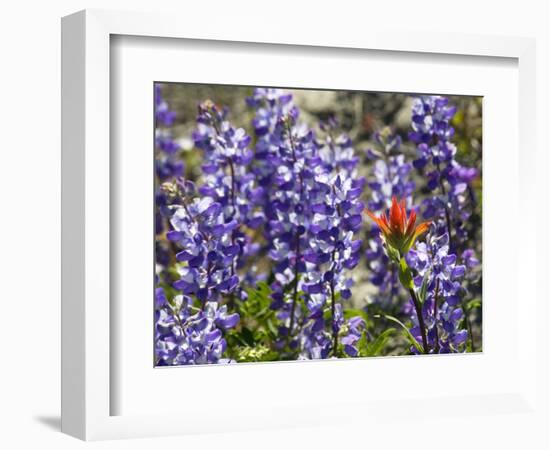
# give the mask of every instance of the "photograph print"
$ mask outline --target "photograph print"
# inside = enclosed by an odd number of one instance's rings
[[[158,82],[154,84],[154,112],[155,266],[154,317],[154,366],[172,366],[469,353],[482,352],[482,97],[195,84]]]

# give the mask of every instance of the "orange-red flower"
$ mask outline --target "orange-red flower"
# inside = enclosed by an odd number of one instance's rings
[[[400,255],[406,254],[419,236],[427,231],[432,222],[425,222],[415,227],[416,217],[416,212],[412,210],[408,218],[404,200],[399,204],[395,196],[393,197],[389,215],[383,213],[378,217],[370,211],[366,210],[367,214],[374,220],[381,230],[386,244],[399,251]]]

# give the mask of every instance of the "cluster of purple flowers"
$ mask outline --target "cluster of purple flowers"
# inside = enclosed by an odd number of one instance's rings
[[[318,312],[310,315],[310,318],[305,323],[298,337],[300,348],[300,352],[298,359],[304,360],[315,359],[324,359],[331,356],[334,343],[334,335],[341,336],[341,345],[345,354],[352,357],[358,356],[359,352],[358,347],[358,343],[364,333],[366,325],[364,319],[359,316],[354,316],[347,320],[344,319],[342,303],[335,303],[334,318],[331,325],[331,332],[328,331],[323,315]]]
[[[172,130],[176,117],[176,113],[170,109],[169,105],[162,95],[162,86],[155,83],[154,92],[155,118],[155,158],[156,186],[155,199],[157,207],[157,211],[155,217],[155,231],[157,235],[161,235],[166,229],[166,218],[169,214],[167,207],[168,207],[167,198],[160,188],[161,184],[166,181],[183,175],[185,166],[182,160],[178,155],[180,148],[179,144],[175,141]],[[157,263],[165,267],[169,264],[170,258],[170,253],[165,244],[156,239],[156,257]]]
[[[337,173],[343,176],[356,178],[357,170],[357,166],[360,161],[359,156],[355,152],[351,138],[346,134],[337,132],[339,124],[332,116],[327,121],[320,124],[320,128],[325,135],[324,140],[319,143],[319,154],[328,173]],[[364,184],[364,181],[359,182]]]
[[[187,205],[186,198],[182,198],[182,206],[178,205],[171,219],[172,230],[167,233],[167,238],[171,241],[177,243],[182,250],[176,254],[177,261],[186,263],[183,267],[179,267],[180,279],[174,283],[174,287],[185,294],[194,294],[200,302],[219,301],[221,293],[232,292],[238,283],[238,278],[231,269],[239,253],[239,245],[232,243],[232,234],[239,224],[234,220],[225,223],[222,204],[216,202],[210,197],[196,198]],[[185,190],[185,197],[189,198],[191,188]],[[186,187],[192,184],[188,182]]]
[[[236,128],[227,120],[228,112],[226,108],[220,108],[209,100],[199,105],[197,127],[193,134],[193,139],[197,148],[203,149],[205,162],[202,166],[203,183],[198,190],[203,197],[211,198],[221,205],[224,220],[234,222],[236,226],[231,233],[231,243],[238,246],[238,256],[231,267],[233,274],[244,267],[249,266],[244,278],[249,286],[253,286],[264,278],[257,274],[257,267],[249,262],[258,254],[260,247],[258,243],[252,241],[250,234],[245,233],[245,229],[256,230],[266,221],[261,203],[265,190],[258,185],[255,174],[250,168],[255,154],[249,147],[252,138],[241,128]],[[239,297],[246,297],[245,291],[239,288]]]
[[[198,310],[193,305],[192,298],[186,295],[177,295],[169,303],[163,288],[157,288],[155,295],[156,304],[155,349],[156,362],[158,366],[216,363],[228,363],[232,361],[222,357],[227,346],[226,341],[223,336],[223,331],[235,327],[239,320],[238,314],[228,314],[226,305],[221,306],[216,302],[206,302],[203,308]]]
[[[175,256],[179,278],[171,284],[174,289],[182,293],[185,305],[200,304],[200,311],[189,317],[190,322],[183,322],[170,329],[174,332],[157,339],[160,345],[168,341],[172,347],[177,336],[186,350],[182,356],[170,359],[163,358],[164,363],[183,364],[218,361],[225,348],[223,334],[211,319],[207,326],[202,316],[220,305],[225,297],[232,297],[237,293],[245,296],[238,272],[258,247],[244,231],[243,227],[256,228],[263,222],[263,215],[254,208],[256,196],[262,194],[255,186],[254,176],[247,170],[254,154],[248,147],[250,140],[243,129],[233,127],[227,119],[227,111],[208,101],[199,105],[196,129],[193,134],[195,145],[204,151],[203,182],[198,189],[194,183],[175,176],[161,192],[165,199],[165,207],[160,210],[169,219],[170,229],[165,236],[178,251]],[[208,358],[197,349],[190,350],[186,340],[181,341],[187,334],[187,326],[209,338],[215,336],[215,345]],[[222,321],[224,330],[234,327],[239,319],[239,314],[233,313],[229,322]],[[249,274],[242,279],[253,283]],[[227,308],[226,304],[218,308],[223,313]],[[170,315],[165,311],[158,317]],[[255,268],[251,267],[249,273]]]
[[[462,249],[461,244],[467,239],[467,232],[465,226],[471,214],[472,204],[472,196],[469,184],[479,175],[477,169],[462,166],[456,160],[457,147],[451,140],[455,132],[451,122],[456,112],[456,107],[450,105],[447,97],[437,96],[421,96],[414,99],[412,114],[412,126],[413,130],[409,135],[410,140],[417,145],[417,159],[412,163],[416,168],[424,173],[427,180],[427,187],[433,194],[423,201],[423,216],[434,221],[437,226],[437,233],[442,234],[446,232],[449,237],[450,250],[455,253]]]
[[[457,148],[451,139],[455,133],[451,123],[457,109],[450,105],[447,98],[440,96],[421,96],[414,100],[412,112],[412,131],[408,136],[417,146],[417,158],[413,163],[414,167],[423,173],[427,180],[426,187],[432,194],[423,201],[422,210],[424,218],[432,221],[431,231],[427,238],[427,243],[419,243],[409,254],[409,264],[419,273],[414,282],[419,289],[423,282],[427,288],[423,306],[423,314],[427,329],[427,336],[431,350],[435,352],[453,352],[464,351],[464,345],[468,338],[468,331],[462,328],[467,321],[461,304],[465,293],[462,281],[465,275],[465,267],[473,268],[478,262],[473,249],[464,249],[462,245],[468,237],[465,226],[473,209],[470,183],[478,176],[478,170],[460,165],[455,159]],[[418,324],[416,314],[410,306],[413,321]],[[414,336],[419,336],[419,330],[417,326],[412,329]]]
[[[412,168],[412,164],[406,161],[405,156],[401,151],[401,138],[393,133],[388,127],[374,134],[374,139],[380,149],[367,149],[367,156],[373,163],[372,176],[368,184],[370,191],[367,205],[369,210],[379,214],[384,212],[391,206],[392,198],[396,197],[404,200],[409,209],[412,205],[412,195],[415,188],[415,184],[410,175]],[[367,248],[365,253],[367,265],[369,269],[369,281],[376,287],[376,291],[372,298],[373,302],[383,307],[387,308],[398,304],[399,294],[401,290],[396,268],[390,261],[385,251],[379,228],[375,224],[368,232]]]
[[[274,178],[280,161],[280,149],[285,147],[288,130],[287,121],[298,118],[299,112],[292,100],[292,96],[278,89],[270,88],[255,88],[252,96],[246,99],[248,106],[253,107],[255,111],[255,115],[252,124],[256,137],[256,141],[252,171],[259,189],[256,203],[264,213],[264,235],[268,241],[271,234],[271,222],[278,220],[275,210],[271,208],[271,200],[270,195],[275,182]]]
[[[227,315],[227,305],[219,306],[223,296],[232,292],[237,288],[239,280],[231,269],[239,253],[239,246],[233,243],[231,236],[237,225],[236,221],[224,221],[223,206],[209,197],[196,198],[196,189],[193,183],[179,179],[173,187],[173,191],[166,193],[170,196],[171,228],[165,237],[181,250],[176,254],[177,266],[179,278],[171,286],[182,294],[174,297],[173,302],[167,302],[163,288],[157,288],[157,330],[156,347],[158,364],[165,365],[195,364],[219,362],[226,346],[222,331],[232,328],[239,322],[239,315],[235,313]]]
[[[255,173],[264,190],[263,204],[266,220],[265,234],[270,258],[275,262],[272,290],[272,308],[279,311],[281,346],[288,344],[291,350],[298,349],[302,358],[323,358],[337,354],[338,340],[342,323],[339,301],[350,298],[352,281],[345,273],[357,265],[361,241],[352,239],[360,227],[363,205],[359,200],[365,181],[354,174],[358,159],[354,155],[350,139],[342,134],[333,139],[334,122],[322,126],[328,137],[322,142],[318,141],[313,131],[299,120],[299,110],[294,106],[291,95],[276,89],[256,89],[247,103],[257,109],[253,124],[258,137]],[[326,307],[330,310],[330,326],[326,325],[324,314]]]
[[[423,299],[422,312],[427,330],[428,345],[433,353],[446,353],[463,351],[468,335],[467,330],[462,328],[464,317],[464,312],[461,306],[461,298],[463,294],[462,280],[466,271],[466,267],[457,263],[457,256],[449,253],[449,241],[447,233],[440,236],[429,234],[427,242],[419,242],[414,249],[410,251],[407,257],[409,265],[415,269],[418,275],[414,279],[415,286],[419,292],[424,288],[426,293]],[[418,325],[418,319],[414,313],[412,317],[415,326],[410,330],[414,337],[421,343],[421,331]],[[413,351],[417,350],[413,347]]]
[[[184,167],[183,161],[177,157],[177,153],[181,149],[179,145],[173,137],[172,128],[175,122],[176,116],[175,111],[170,110],[168,103],[162,96],[162,86],[156,83],[155,88],[155,119],[156,123],[155,130],[155,146],[157,150],[156,159],[156,172],[159,179],[162,182],[173,177],[178,177],[183,175]]]
[[[338,348],[338,337],[342,335],[343,350],[350,356],[357,356],[355,344],[361,334],[354,334],[358,326],[348,327],[350,333],[343,333],[342,305],[337,300],[348,300],[351,296],[353,280],[348,273],[359,263],[361,240],[354,238],[361,226],[362,221],[361,214],[364,206],[360,199],[365,183],[365,178],[356,176],[358,159],[354,154],[349,137],[343,133],[333,138],[336,123],[330,122],[322,127],[326,134],[325,140],[321,142],[319,153],[324,169],[314,177],[321,194],[311,206],[313,214],[310,224],[311,239],[308,248],[304,254],[304,260],[312,266],[304,277],[303,291],[309,295],[307,305],[310,316],[316,322],[322,317],[325,306],[329,305],[331,313],[330,336],[325,332],[320,347],[318,337],[312,341],[303,340],[303,349],[313,356],[318,348],[322,349],[321,355],[332,349],[335,355]]]

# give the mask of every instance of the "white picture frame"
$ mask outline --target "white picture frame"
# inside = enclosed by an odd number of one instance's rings
[[[220,26],[213,31],[191,21],[183,28],[177,17],[168,15],[88,10],[65,17],[62,23],[62,289],[62,430],[66,433],[87,440],[208,432],[213,427],[190,414],[156,411],[152,413],[112,414],[114,390],[121,387],[112,379],[113,331],[111,300],[113,293],[110,277],[112,250],[111,186],[115,185],[117,174],[111,170],[110,148],[113,144],[110,113],[114,96],[111,90],[112,36],[134,36],[146,38],[167,38],[188,41],[232,42],[236,45],[265,45],[282,44],[279,51],[291,51],[292,46],[335,54],[348,50],[384,52],[391,55],[407,54],[410,60],[428,55],[447,55],[451,58],[473,57],[506,58],[517,62],[517,114],[519,173],[514,189],[518,200],[514,210],[527,222],[535,223],[534,187],[530,177],[535,165],[535,44],[533,39],[414,32],[410,33],[372,28],[359,34],[326,35],[322,27],[311,27],[307,36],[291,29],[282,34],[275,28]],[[510,411],[520,414],[539,414],[541,405],[537,404],[536,329],[524,311],[536,311],[536,291],[533,283],[522,288],[522,310],[517,313],[517,373],[506,387],[497,392],[468,394],[461,397],[429,396],[413,402],[414,397],[395,397],[385,402],[379,399],[370,403],[362,397],[341,402],[315,404],[307,400],[301,405],[275,404],[261,411],[236,410],[234,417],[222,424],[216,423],[214,430],[250,430],[271,427],[325,425],[356,420],[360,417],[379,417],[392,421],[420,408],[426,411],[439,407],[442,417],[453,416],[469,417],[473,406],[483,414],[488,415]],[[536,259],[536,240],[534,234],[525,236],[513,251],[518,260],[533,261],[529,267],[517,264],[515,286],[524,285]],[[365,360],[336,365],[302,365],[301,376],[312,376],[320,370],[328,370],[340,377],[351,370],[364,370]],[[276,370],[274,365],[258,365],[255,374],[268,377]],[[236,370],[251,370],[251,366],[244,366]],[[388,362],[396,368],[400,363]]]

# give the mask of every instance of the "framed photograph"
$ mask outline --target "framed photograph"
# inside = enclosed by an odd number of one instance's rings
[[[182,28],[177,18],[159,14],[85,11],[63,18],[62,287],[62,430],[84,440],[288,427],[392,421],[427,410],[441,419],[477,415],[536,414],[536,358],[532,345],[538,333],[529,316],[536,308],[535,287],[523,260],[535,261],[535,237],[527,234],[511,243],[508,232],[515,218],[536,221],[530,174],[534,163],[535,46],[531,39],[456,35],[375,29],[360,35],[328,36],[314,26],[307,36],[268,29],[262,34],[228,26],[210,32],[196,24]]]

